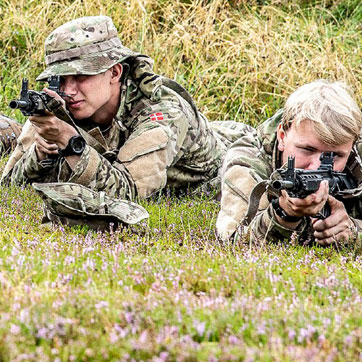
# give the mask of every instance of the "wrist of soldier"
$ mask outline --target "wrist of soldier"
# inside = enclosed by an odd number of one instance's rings
[[[68,144],[70,140],[73,136],[75,136],[79,135],[78,132],[72,127],[70,126],[66,128],[65,127],[64,132],[61,133],[59,137],[55,142],[59,148],[60,149],[64,149]]]
[[[280,206],[279,199],[280,198],[275,198],[277,199],[273,199],[271,203],[274,215],[278,223],[289,228],[294,228],[298,226],[301,222],[303,219],[303,217],[295,216],[291,216],[286,213],[284,209]]]
[[[67,147],[68,144],[70,139],[73,135],[69,136],[68,134],[67,136],[63,137],[60,139],[56,141],[56,143],[59,149],[63,149]]]
[[[275,214],[275,211],[274,213],[274,217],[278,224],[285,228],[294,230],[301,224],[302,220],[302,219],[296,222],[289,222],[282,219],[282,218]]]

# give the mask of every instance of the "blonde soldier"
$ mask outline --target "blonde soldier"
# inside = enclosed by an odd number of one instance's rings
[[[20,134],[22,129],[22,125],[10,118],[0,113],[0,155],[4,155],[10,152],[14,149],[16,145],[16,141]]]
[[[249,235],[253,242],[290,240],[293,233],[302,242],[313,240],[322,245],[329,245],[337,240],[354,238],[362,229],[362,217],[361,188],[362,178],[361,157],[362,147],[360,136],[362,124],[362,114],[356,103],[351,97],[343,84],[336,82],[332,83],[321,80],[305,85],[296,90],[288,99],[284,108],[256,129],[249,127],[227,152],[222,169],[222,189],[221,208],[217,220],[217,232],[223,240],[237,238],[240,234]],[[319,167],[321,152],[334,151],[334,171],[343,171],[354,178],[358,185],[349,198],[336,199],[328,194],[328,183],[324,180],[317,191],[303,199],[289,197],[285,190],[278,196],[264,192],[267,182],[275,170],[285,164],[289,156],[295,156],[295,168],[315,170]],[[327,201],[331,208],[331,215],[322,221],[313,217],[322,209]],[[273,198],[279,201],[271,203]]]
[[[226,150],[242,125],[231,122],[210,123],[197,109],[190,95],[177,83],[165,77],[155,74],[152,69],[152,60],[147,56],[136,53],[122,45],[112,20],[104,15],[76,19],[59,27],[48,36],[45,43],[47,68],[37,77],[38,82],[45,80],[51,75],[61,75],[61,91],[65,93],[64,101],[72,122],[66,122],[50,113],[45,116],[30,116],[18,145],[3,174],[2,182],[19,184],[30,183],[43,195],[48,207],[47,216],[52,220],[64,222],[68,213],[63,207],[79,210],[79,216],[88,216],[81,211],[84,206],[75,204],[81,195],[93,190],[92,211],[102,200],[100,194],[132,201],[137,197],[146,198],[167,186],[178,188],[199,185],[216,177]],[[58,209],[58,200],[67,198],[66,205]],[[60,96],[46,89],[49,94],[60,100]],[[225,132],[230,136],[228,141]]]

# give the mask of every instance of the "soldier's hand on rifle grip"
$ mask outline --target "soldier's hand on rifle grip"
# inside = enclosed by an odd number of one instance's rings
[[[78,134],[75,128],[70,125],[64,121],[58,118],[51,113],[46,111],[44,115],[40,116],[38,115],[30,116],[29,119],[32,123],[37,134],[49,144],[56,144],[60,148],[65,148],[68,143],[69,139],[73,136]],[[65,101],[55,92],[44,88],[44,91],[58,100],[62,102],[65,107]],[[41,150],[43,145],[39,144]],[[44,153],[44,150],[40,151]]]
[[[328,194],[329,190],[327,181],[321,181],[319,188],[316,192],[311,194],[304,198],[296,198],[290,197],[286,191],[282,189],[279,199],[279,204],[288,215],[293,216],[303,217],[308,216],[313,216],[322,210],[328,198]]]
[[[319,219],[312,219],[312,224],[315,231],[314,236],[318,244],[323,245],[328,245],[336,242],[337,240],[353,238],[357,236],[354,222],[350,218],[345,208],[344,204],[333,197],[334,196],[329,196],[328,201],[331,211],[331,215],[327,218],[323,220]]]
[[[43,88],[43,91],[47,93],[62,103],[65,109],[65,100],[56,92],[47,88]]]
[[[53,155],[57,156],[58,154],[58,146],[54,143],[50,143],[46,141],[37,133],[36,132],[34,140],[35,144],[35,148],[38,159],[38,161],[45,160],[43,159],[49,158],[49,155]]]

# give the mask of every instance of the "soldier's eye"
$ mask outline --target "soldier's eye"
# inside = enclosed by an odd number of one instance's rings
[[[83,80],[87,79],[88,76],[86,75],[78,74],[80,75],[75,75],[75,79],[80,82],[85,81]]]
[[[307,153],[311,153],[314,152],[314,149],[306,147],[302,148],[302,151]]]

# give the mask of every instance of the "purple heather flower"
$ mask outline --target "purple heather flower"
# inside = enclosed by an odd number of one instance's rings
[[[197,320],[196,321],[195,319],[193,324],[197,332],[200,337],[204,335],[205,331],[206,322],[205,324],[205,322],[201,322]]]

